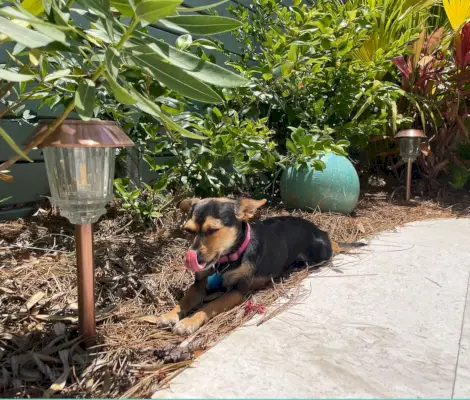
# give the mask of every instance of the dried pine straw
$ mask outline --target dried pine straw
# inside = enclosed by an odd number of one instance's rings
[[[260,323],[301,300],[307,294],[300,289],[300,282],[310,273],[306,268],[294,270],[280,281],[251,297],[251,308],[245,304],[215,318],[188,339],[174,335],[169,330],[156,328],[152,323],[156,316],[172,308],[192,281],[192,275],[182,267],[182,259],[189,242],[180,228],[181,217],[176,210],[168,212],[158,231],[140,230],[113,210],[96,225],[95,235],[98,335],[98,345],[86,352],[77,331],[77,305],[73,227],[51,210],[29,220],[0,223],[0,393],[2,397],[149,397],[157,389],[166,386],[170,379],[191,363],[191,359],[216,343],[219,339],[257,314],[256,323]],[[316,223],[337,241],[352,242],[411,221],[456,216],[452,207],[444,208],[431,201],[423,201],[411,206],[388,203],[385,198],[365,197],[360,203],[355,217],[307,212],[292,212]],[[290,213],[275,207],[262,210],[261,218]],[[268,307],[281,297],[282,304],[261,315],[257,313],[257,306]],[[467,209],[459,215],[469,214]]]

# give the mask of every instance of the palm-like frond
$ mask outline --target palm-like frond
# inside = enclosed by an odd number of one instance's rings
[[[443,0],[443,4],[445,11],[453,29],[456,30],[462,26],[466,21],[466,20],[470,18],[470,0]]]
[[[379,8],[381,11],[375,21],[373,32],[360,49],[356,53],[357,58],[364,62],[372,61],[373,57],[379,49],[386,51],[392,43],[402,40],[406,42],[414,37],[412,33],[415,28],[424,24],[429,15],[429,9],[436,4],[438,0],[356,0],[356,4],[365,6],[371,9]]]

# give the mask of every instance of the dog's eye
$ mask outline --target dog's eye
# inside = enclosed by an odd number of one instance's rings
[[[205,233],[207,234],[205,235],[209,235],[213,234],[219,230],[220,229],[208,229]]]
[[[195,232],[193,230],[186,228],[183,229],[189,234],[194,236],[195,234]]]

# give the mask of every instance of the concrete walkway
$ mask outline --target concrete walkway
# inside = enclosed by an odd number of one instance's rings
[[[334,259],[335,271],[313,275],[303,283],[312,291],[307,299],[260,326],[241,327],[202,356],[189,368],[175,378],[168,389],[155,393],[154,397],[173,398],[316,398],[322,397],[385,398],[470,398],[470,219],[449,220],[420,221],[377,236],[361,254],[340,256]]]

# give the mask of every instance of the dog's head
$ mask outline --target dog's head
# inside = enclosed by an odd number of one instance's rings
[[[195,272],[212,267],[222,255],[229,253],[237,243],[242,231],[242,223],[253,217],[257,209],[266,203],[266,200],[256,200],[245,198],[236,200],[225,198],[209,198],[205,199],[188,199],[181,202],[180,207],[181,211],[189,214],[189,218],[183,228],[193,236],[193,242],[190,249],[185,256],[185,263],[187,268]]]

